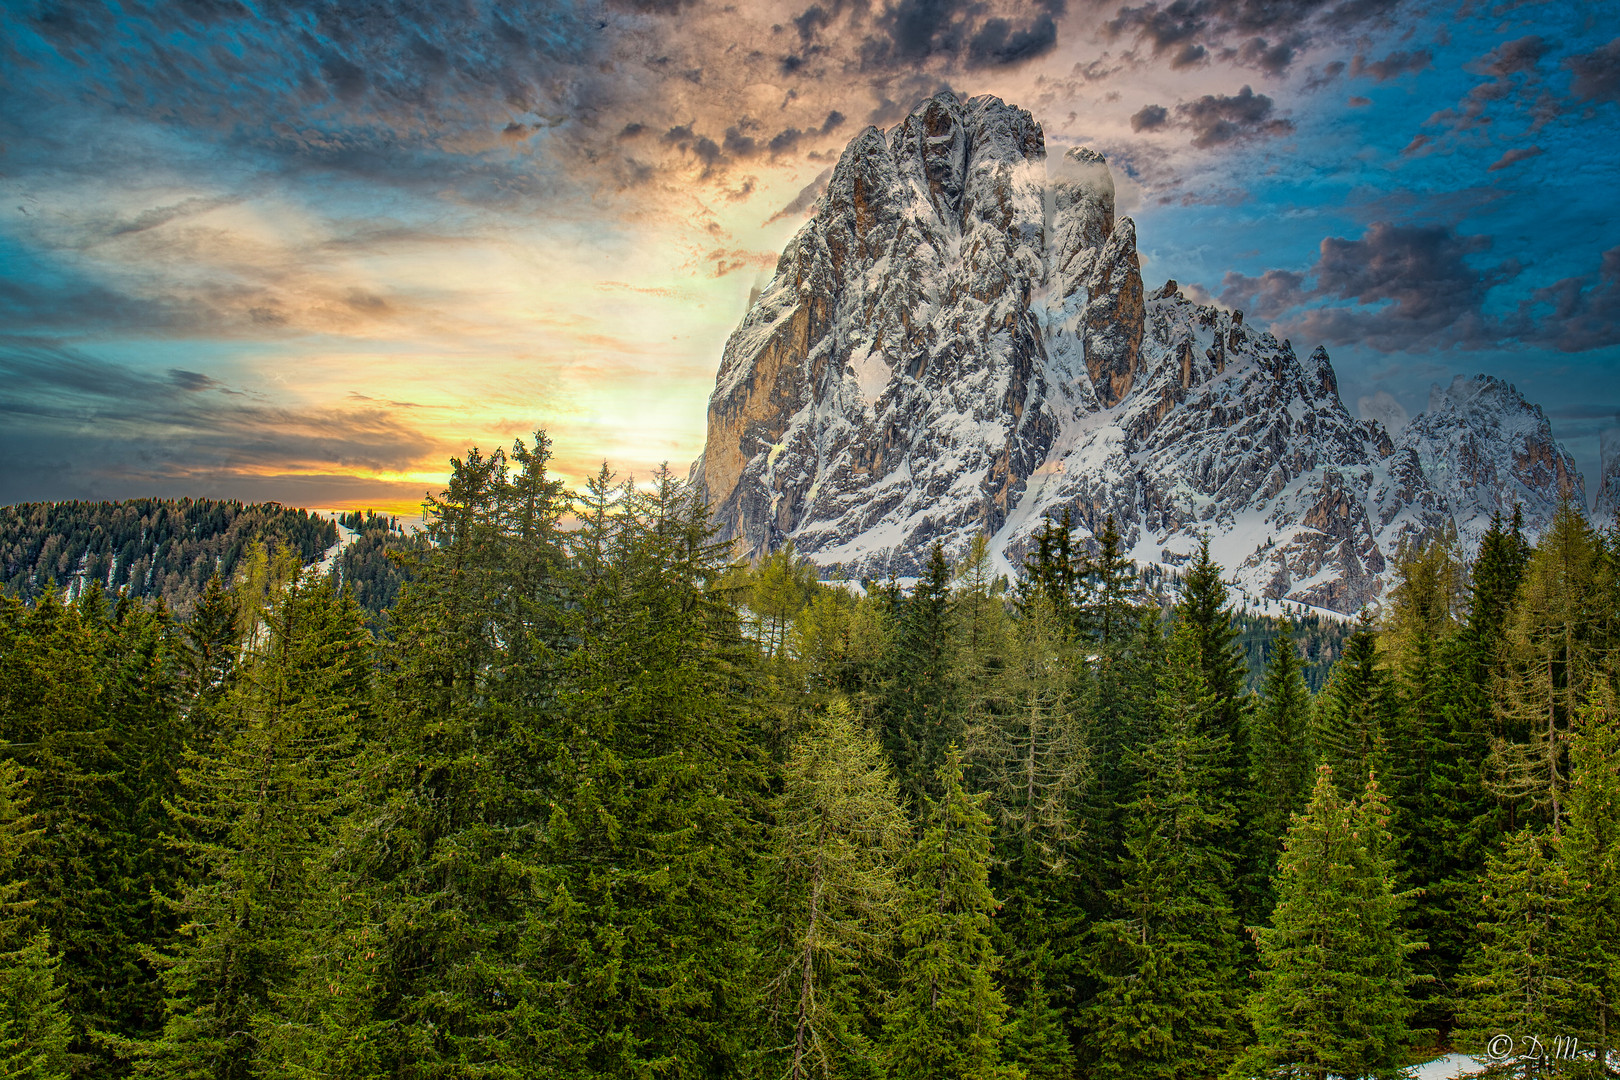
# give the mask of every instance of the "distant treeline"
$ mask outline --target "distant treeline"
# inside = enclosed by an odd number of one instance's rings
[[[107,595],[159,600],[176,613],[189,615],[213,575],[228,583],[238,576],[256,546],[286,547],[304,566],[314,563],[338,541],[337,523],[362,533],[339,560],[338,572],[353,585],[361,605],[374,613],[392,604],[402,579],[385,552],[420,546],[422,541],[403,532],[397,519],[359,511],[340,516],[337,522],[277,504],[187,498],[178,500],[142,499],[113,502],[31,503],[0,507],[0,593],[33,602],[52,588],[70,600],[94,583]]]

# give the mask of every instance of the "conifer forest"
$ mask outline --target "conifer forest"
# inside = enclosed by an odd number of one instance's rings
[[[1169,591],[1149,594],[1111,526],[1085,544],[1051,521],[1017,582],[996,575],[983,542],[952,566],[937,548],[916,585],[824,583],[788,546],[750,566],[713,541],[706,509],[669,471],[632,485],[604,470],[577,494],[550,473],[544,434],[505,450],[467,453],[426,508],[426,541],[392,549],[389,579],[305,571],[320,528],[231,533],[232,564],[188,585],[183,610],[105,562],[65,599],[61,582],[0,598],[0,1077],[225,1080],[528,1078],[995,1080],[1387,1077],[1452,1050],[1484,1059],[1496,1076],[1614,1076],[1620,995],[1620,531],[1568,504],[1534,543],[1502,519],[1470,560],[1443,539],[1400,553],[1385,602],[1336,637],[1285,625],[1262,644],[1245,635],[1208,543]],[[104,557],[86,539],[61,565]],[[1259,649],[1262,669],[1252,690],[1245,650]]]

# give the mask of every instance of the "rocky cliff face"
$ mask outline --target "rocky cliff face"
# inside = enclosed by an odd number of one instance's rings
[[[1495,379],[1458,380],[1396,439],[1345,411],[1327,352],[1319,348],[1301,360],[1290,344],[1244,325],[1242,314],[1194,304],[1171,282],[1145,295],[1131,219],[1116,219],[1112,178],[1102,157],[1081,148],[1048,163],[1041,130],[1028,113],[991,98],[961,99],[943,93],[887,133],[869,127],[846,148],[815,216],[789,243],[770,282],[727,343],[709,408],[707,446],[692,470],[722,533],[753,555],[789,539],[820,565],[858,574],[914,573],[936,540],[954,557],[981,531],[1009,571],[1020,565],[1045,517],[1068,510],[1081,534],[1095,533],[1112,514],[1138,562],[1181,565],[1204,536],[1247,593],[1351,612],[1383,593],[1398,543],[1453,524],[1473,539],[1499,505],[1523,502],[1532,526],[1580,481],[1539,411]]]

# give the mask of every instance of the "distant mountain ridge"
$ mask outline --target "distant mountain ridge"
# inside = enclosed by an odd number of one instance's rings
[[[1141,279],[1134,222],[1115,218],[1114,183],[1103,158],[1082,148],[1049,163],[1041,128],[1028,113],[988,96],[964,101],[947,92],[928,100],[888,133],[868,127],[846,147],[813,217],[788,244],[769,283],[726,344],[709,407],[706,449],[692,471],[723,535],[755,555],[789,540],[819,565],[856,575],[913,574],[935,541],[956,557],[983,531],[1005,569],[1019,568],[1045,518],[1068,513],[1081,536],[1095,535],[1112,514],[1137,563],[1180,566],[1204,536],[1245,593],[1351,613],[1384,593],[1400,542],[1455,529],[1465,545],[1477,542],[1493,514],[1520,504],[1533,534],[1565,497],[1585,501],[1581,477],[1540,411],[1505,382],[1483,375],[1434,388],[1429,409],[1396,435],[1345,410],[1327,351],[1318,347],[1302,360],[1288,343],[1244,324],[1243,314],[1189,301],[1173,281],[1147,293]]]

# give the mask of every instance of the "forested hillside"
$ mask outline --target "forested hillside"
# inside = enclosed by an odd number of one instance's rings
[[[369,628],[355,580],[302,573],[299,552],[253,544],[234,580],[209,577],[189,619],[127,593],[114,604],[94,582],[67,604],[56,590],[0,602],[0,1056],[8,1075],[39,1077],[585,1077],[1140,1078],[1384,1076],[1447,1045],[1480,1054],[1494,1035],[1568,1037],[1605,1052],[1620,984],[1620,661],[1620,539],[1567,506],[1534,548],[1501,522],[1470,569],[1442,544],[1403,554],[1384,614],[1354,626],[1321,693],[1306,686],[1303,633],[1291,628],[1251,694],[1235,612],[1207,549],[1190,563],[1172,609],[1148,603],[1113,531],[1084,559],[1049,529],[1023,581],[1001,589],[982,541],[955,567],[937,549],[913,591],[824,587],[787,547],[753,566],[730,564],[694,494],[667,471],[636,487],[602,473],[575,499],[546,470],[548,443],[457,460],[382,633]]]
[[[190,614],[213,574],[234,581],[253,549],[266,544],[280,545],[296,555],[303,566],[314,563],[339,540],[338,523],[361,534],[341,555],[339,573],[354,586],[363,607],[377,613],[393,602],[403,579],[385,551],[420,547],[423,541],[405,532],[397,519],[357,511],[332,520],[274,503],[246,504],[234,501],[141,499],[122,502],[34,503],[0,507],[0,592],[32,602],[54,587],[70,599],[96,583],[106,595],[158,600],[178,614]]]

